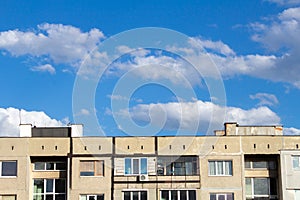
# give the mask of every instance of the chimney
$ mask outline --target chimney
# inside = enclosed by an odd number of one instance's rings
[[[238,125],[237,122],[227,122],[223,125],[225,125],[225,134],[226,136],[231,135],[237,135],[237,129]]]
[[[32,125],[30,124],[21,124],[19,125],[20,133],[20,137],[32,137]]]
[[[82,137],[83,135],[83,125],[81,124],[71,124],[71,137]]]

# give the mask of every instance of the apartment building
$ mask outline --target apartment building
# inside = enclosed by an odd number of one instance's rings
[[[206,136],[170,136],[148,137],[83,137],[83,129],[81,125],[72,125],[68,127],[33,127],[29,125],[20,125],[20,137],[11,138],[7,137],[0,138],[0,200],[67,200],[197,200],[227,200],[260,199],[300,200],[300,136],[289,136],[283,135],[282,126],[241,126],[236,123],[225,123],[224,130],[215,131],[214,135]]]

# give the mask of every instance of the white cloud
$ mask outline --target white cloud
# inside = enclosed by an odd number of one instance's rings
[[[0,108],[0,136],[19,136],[19,126],[20,122],[23,124],[31,124],[36,126],[51,127],[61,126],[65,125],[60,121],[55,119],[50,118],[48,115],[41,111],[32,111],[20,110],[15,108],[9,107],[11,108]]]
[[[258,93],[254,95],[250,95],[251,100],[252,99],[256,99],[260,101],[259,102],[258,105],[260,106],[264,105],[268,106],[272,106],[278,104],[279,102],[276,96],[272,94],[264,93]]]
[[[78,67],[79,63],[83,60],[85,55],[95,48],[100,41],[100,40],[104,39],[104,35],[100,30],[96,29],[92,29],[87,32],[83,32],[78,28],[69,25],[55,24],[50,24],[46,23],[44,24],[38,25],[38,29],[33,31],[29,31],[11,30],[0,32],[0,49],[9,52],[12,56],[30,55],[34,57],[44,57],[48,58],[55,63],[61,63],[70,65],[73,67]]]
[[[267,107],[263,106],[246,110],[235,107],[224,107],[200,100],[192,102],[185,102],[181,103],[177,102],[150,104],[140,104],[130,108],[130,111],[122,110],[116,114],[122,117],[132,117],[136,122],[150,123],[150,121],[156,125],[161,124],[161,119],[164,113],[166,117],[165,125],[164,128],[168,130],[177,130],[180,125],[183,130],[194,130],[196,129],[200,132],[205,133],[210,123],[214,130],[218,130],[223,128],[223,123],[235,121],[241,124],[256,125],[279,124],[280,120],[279,116]],[[199,121],[199,128],[198,125],[198,119]],[[225,118],[221,117],[225,115]]]
[[[258,77],[264,76],[267,79],[271,80],[276,81],[288,82],[294,85],[295,87],[300,88],[300,83],[299,79],[300,73],[300,56],[299,58],[300,50],[300,11],[300,7],[296,7],[287,9],[280,13],[275,20],[270,21],[267,23],[257,23],[251,24],[257,34],[252,35],[253,40],[263,44],[269,51],[273,51],[279,54],[274,61],[272,68],[269,70],[264,70],[260,72],[262,75]]]
[[[116,59],[116,55],[131,53],[132,59],[124,60],[118,60],[112,64],[106,74],[120,76],[133,69],[140,68],[134,71],[137,77],[154,81],[164,79],[170,80],[174,84],[181,85],[192,84],[190,85],[202,84],[201,78],[208,76],[216,76],[215,71],[219,71],[224,78],[231,78],[238,75],[244,75],[251,76],[273,81],[291,83],[296,87],[300,88],[300,82],[298,77],[300,76],[299,58],[300,50],[300,8],[290,8],[285,10],[277,16],[276,20],[265,23],[253,23],[251,26],[255,32],[252,38],[256,41],[261,43],[271,50],[276,50],[276,55],[261,55],[257,54],[243,55],[239,55],[228,45],[220,41],[215,41],[203,39],[199,37],[190,38],[187,47],[177,47],[170,44],[164,48],[168,51],[175,54],[179,53],[193,63],[198,63],[198,66],[192,66],[178,57],[166,55],[159,53],[153,54],[149,49],[135,49],[125,46],[119,46],[114,50],[120,54],[112,55],[104,51],[93,51],[97,46],[105,37],[103,33],[99,30],[94,28],[87,32],[83,32],[78,28],[68,25],[44,23],[38,26],[37,30],[29,31],[11,30],[0,32],[0,49],[15,56],[30,55],[40,59],[42,64],[31,68],[31,70],[38,71],[47,71],[54,74],[56,65],[61,63],[70,68],[62,70],[64,71],[77,70],[80,65],[81,69],[78,74],[87,78],[97,77],[103,71],[110,61]],[[140,67],[149,65],[165,66],[165,68],[146,68]],[[281,49],[281,55],[278,54],[278,49]],[[46,60],[47,64],[43,64]]]
[[[227,56],[231,55],[235,55],[235,53],[229,46],[225,44],[221,41],[216,41],[206,40],[198,38],[190,38],[190,40],[189,42],[192,46],[197,48],[200,49],[204,48],[207,51],[211,50],[214,52],[218,52],[223,55]]]
[[[145,80],[157,81],[162,80],[170,80],[173,84],[178,85],[187,86],[187,84],[200,84],[201,80],[195,69],[183,60],[181,59],[159,54],[146,54],[145,51],[141,50],[142,52],[141,54],[136,52],[130,56],[132,56],[131,60],[123,62],[121,61],[113,63],[112,67],[108,70],[106,74],[116,76],[121,76],[127,72],[131,71],[136,77],[140,77]]]
[[[292,127],[288,128],[284,128],[283,131],[284,135],[300,135],[300,129],[294,128],[295,127]]]
[[[55,74],[56,72],[55,68],[51,65],[49,64],[44,64],[46,65],[35,66],[31,68],[32,71],[45,72],[49,72],[51,74]]]
[[[89,116],[91,114],[89,110],[84,108],[82,108],[82,110],[81,108],[79,112],[74,115],[78,116]]]

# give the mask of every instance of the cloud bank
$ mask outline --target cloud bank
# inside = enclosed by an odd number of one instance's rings
[[[83,32],[78,28],[69,25],[55,24],[50,24],[46,23],[44,24],[40,24],[36,30],[25,31],[15,30],[11,30],[0,32],[0,49],[10,53],[13,56],[18,56],[29,55],[34,57],[41,58],[47,62],[52,62],[56,64],[68,64],[69,66],[78,68],[85,55],[95,48],[100,41],[104,39],[103,33],[99,30],[94,28],[87,32]]]
[[[32,111],[20,110],[15,108],[9,107],[11,108],[0,108],[0,137],[3,136],[8,136],[15,137],[19,136],[19,126],[20,122],[23,124],[31,124],[40,127],[55,127],[64,126],[64,122],[54,119],[53,119],[43,112],[41,111]]]
[[[208,102],[199,100],[192,102],[177,102],[150,104],[139,104],[127,110],[121,110],[116,114],[123,117],[131,117],[135,121],[139,123],[147,124],[151,122],[155,125],[161,125],[162,113],[166,116],[165,124],[163,128],[167,130],[176,130],[179,128],[185,130],[196,130],[201,133],[205,134],[209,125],[213,126],[213,130],[218,130],[223,129],[224,122],[238,122],[239,124],[254,125],[272,125],[280,123],[280,117],[266,106],[262,106],[246,110],[236,107],[224,107]]]
[[[166,78],[175,84],[184,82],[178,78],[180,74],[188,79],[193,84],[199,84],[199,75],[194,72],[200,71],[204,75],[210,75],[212,68],[217,68],[223,77],[223,78],[228,79],[241,75],[245,75],[272,81],[289,83],[300,89],[300,82],[298,78],[300,74],[299,58],[300,48],[300,7],[286,9],[275,17],[263,23],[259,22],[249,24],[254,33],[251,39],[261,44],[274,54],[256,54],[240,55],[232,49],[226,44],[221,41],[206,40],[200,37],[191,37],[186,48],[181,48],[170,45],[164,48],[172,53],[183,53],[189,59],[199,63],[196,69],[190,66],[180,58],[172,56],[167,56],[163,54],[151,54],[148,50],[142,49],[133,49],[122,45],[115,47],[115,51],[121,53],[128,53],[130,50],[132,55],[131,59],[115,62],[106,73],[112,75],[120,76],[127,71],[142,66],[154,64],[168,67],[174,69],[170,71],[162,69],[160,73],[156,71],[149,72],[149,71],[138,70],[136,75],[141,78],[157,80]],[[104,51],[92,51],[105,39],[105,35],[98,29],[94,28],[89,31],[85,32],[74,26],[58,24],[50,24],[47,23],[38,25],[36,30],[21,31],[19,30],[11,30],[0,32],[0,49],[5,52],[9,52],[13,56],[19,56],[28,55],[40,59],[39,64],[31,66],[32,71],[48,72],[54,75],[60,63],[65,67],[76,71],[82,65],[87,66],[84,71],[80,71],[79,75],[88,77],[97,74],[101,67],[108,65],[108,60],[115,55],[109,55]],[[292,3],[297,1],[278,1],[278,3]]]

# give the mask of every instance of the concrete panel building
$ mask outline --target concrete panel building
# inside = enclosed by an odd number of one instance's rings
[[[0,138],[0,200],[67,200],[197,200],[230,200],[257,199],[300,200],[300,194],[300,136],[285,136],[282,132],[282,126],[241,126],[236,123],[225,123],[224,130],[216,131],[214,135],[206,136],[170,136],[148,137],[83,137],[83,130],[81,125],[72,125],[68,127],[31,127],[31,125],[20,125],[20,137],[10,138],[6,137]]]

